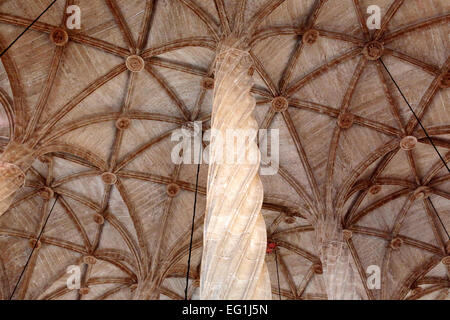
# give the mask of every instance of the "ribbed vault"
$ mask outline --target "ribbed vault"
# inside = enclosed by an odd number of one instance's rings
[[[276,244],[282,299],[327,299],[319,256],[314,241],[314,221],[321,215],[337,215],[348,236],[346,242],[359,277],[355,280],[361,295],[368,299],[448,299],[450,283],[449,261],[450,243],[443,226],[450,230],[450,175],[401,96],[379,58],[384,62],[447,163],[450,162],[450,99],[448,87],[450,2],[446,0],[145,0],[59,0],[2,58],[0,73],[0,147],[3,152],[13,140],[31,147],[36,158],[26,175],[26,185],[18,192],[9,210],[0,219],[0,299],[10,298],[32,251],[33,253],[12,299],[130,299],[144,292],[147,299],[183,299],[195,189],[196,165],[173,165],[171,133],[191,121],[201,121],[207,130],[211,114],[215,54],[222,36],[240,22],[248,31],[255,71],[256,117],[261,128],[280,129],[280,169],[275,176],[263,176],[264,194],[263,212],[270,241]],[[52,1],[5,0],[0,2],[0,48],[5,49]],[[207,166],[201,165],[188,298],[198,298]],[[49,36],[57,28],[64,28],[66,6],[77,4],[82,12],[82,30],[68,30],[68,44],[59,47]],[[366,29],[366,8],[374,3],[382,9],[382,28],[374,31]],[[66,287],[67,267],[78,264],[82,271],[82,290],[70,290]],[[381,268],[381,290],[370,290],[366,284],[366,269],[373,264]],[[275,299],[279,299],[274,253],[266,255]],[[126,60],[134,54],[146,61],[141,73],[127,70]],[[284,109],[272,101],[283,96],[290,104]],[[54,206],[39,244],[34,243]]]

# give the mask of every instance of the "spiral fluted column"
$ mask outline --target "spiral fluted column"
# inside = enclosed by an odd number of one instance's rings
[[[360,300],[362,299],[358,286],[358,274],[352,262],[352,258],[351,253],[345,240],[345,235],[337,218],[331,216],[329,217],[321,217],[317,220],[315,225],[316,239],[318,248],[322,262],[323,274],[328,300]]]
[[[211,139],[206,214],[204,232],[204,245],[201,272],[201,300],[230,300],[271,299],[271,288],[269,275],[265,263],[265,254],[267,242],[266,225],[261,213],[263,198],[263,187],[259,175],[260,155],[256,140],[258,126],[253,116],[256,102],[250,91],[253,85],[252,61],[248,52],[225,44],[220,51],[217,60],[212,120],[213,139]],[[250,142],[240,146],[240,150],[231,151],[235,139],[226,139],[228,133],[233,132],[237,130],[248,135]],[[254,162],[242,161],[227,161],[230,152],[238,157],[244,155],[256,157]],[[223,139],[214,138],[214,132],[218,133]]]

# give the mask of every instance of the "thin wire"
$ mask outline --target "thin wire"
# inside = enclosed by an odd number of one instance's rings
[[[37,246],[42,236],[46,226],[52,213],[54,209],[59,196],[60,195],[57,195],[50,211],[41,230],[38,237],[35,242],[34,246],[30,255],[29,256],[24,268],[23,269],[11,295],[9,300],[11,300],[15,293],[19,285],[32,257]]]
[[[281,300],[281,296],[280,281],[279,276],[278,259],[277,250],[275,247],[275,256],[276,268],[277,274],[278,290],[279,300]]]
[[[195,224],[196,210],[197,205],[198,189],[199,179],[200,165],[200,161],[202,153],[202,147],[200,147],[200,149],[196,177],[196,184],[194,200],[194,204],[192,222],[191,230],[190,243],[189,249],[188,264],[187,272],[186,277],[185,300],[188,300],[188,292],[189,278],[191,263],[192,252],[193,240],[194,228]],[[203,141],[203,137],[202,139],[199,141]],[[202,138],[202,131],[201,133],[200,132]]]
[[[15,39],[6,49],[4,49],[0,55],[0,58],[18,41],[38,20],[52,7],[57,0],[54,0],[36,19]]]
[[[57,195],[51,209],[39,234],[36,240],[31,253],[28,258],[26,263],[22,271],[11,295],[9,299],[11,301],[19,285],[32,257],[41,238],[51,215],[54,209],[59,196]],[[27,26],[25,30],[21,32],[17,38],[8,45],[0,54],[0,58],[27,32],[51,7],[55,4],[57,0],[53,0],[50,4],[31,24]]]
[[[441,218],[437,212],[437,211],[433,203],[430,198],[429,198],[432,208],[433,206],[434,211],[436,214],[443,228],[446,233],[448,238],[450,239],[450,237],[449,233],[446,228]]]
[[[430,142],[446,168],[450,174],[450,169],[447,164],[443,157],[438,150],[436,146],[426,130],[422,124],[420,120],[409,103],[399,86],[388,69],[384,63],[382,59],[380,59],[381,62],[387,72],[397,88],[406,103],[411,111]]]
[[[444,165],[447,169],[450,174],[450,169],[447,164],[445,160],[438,150],[436,146],[418,117],[411,106],[395,80],[385,64],[384,63],[382,59],[380,57],[380,60],[386,71],[397,88],[399,92],[408,106],[411,111],[428,139],[431,143],[436,152],[439,156]],[[450,236],[448,231],[447,230],[432,201],[429,199],[432,206],[436,215],[449,239],[450,239]]]

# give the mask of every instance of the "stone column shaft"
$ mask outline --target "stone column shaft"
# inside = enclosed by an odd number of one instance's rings
[[[322,263],[323,273],[328,300],[360,300],[361,296],[358,290],[358,282],[359,277],[353,263],[351,253],[345,241],[343,231],[337,218],[333,217],[320,217],[315,225],[316,238],[318,249]]]
[[[252,61],[248,52],[231,47],[225,47],[219,53],[216,71],[212,121],[212,130],[220,134],[225,143],[221,143],[219,139],[211,139],[206,212],[204,231],[204,245],[201,272],[201,300],[230,300],[271,299],[271,289],[270,280],[265,263],[265,254],[267,242],[266,227],[261,211],[263,199],[263,187],[259,175],[260,155],[256,140],[258,125],[252,114],[257,103],[250,91],[253,85],[252,71]],[[226,139],[227,130],[243,130],[250,133],[250,142],[234,153],[238,156],[246,154],[256,156],[255,163],[245,163],[223,161],[230,152],[228,148],[234,143]]]
[[[0,156],[0,216],[4,214],[9,208],[14,199],[15,193],[25,184],[25,173],[30,167],[34,160],[33,155],[33,151],[25,145],[13,141],[8,144],[5,150]]]

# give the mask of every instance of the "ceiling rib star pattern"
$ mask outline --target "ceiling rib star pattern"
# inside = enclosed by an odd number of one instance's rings
[[[146,299],[183,299],[195,188],[196,165],[173,165],[171,133],[191,120],[202,121],[204,131],[208,128],[211,110],[215,52],[223,34],[233,29],[234,23],[243,23],[248,31],[255,68],[256,117],[261,128],[280,129],[280,168],[276,176],[262,176],[265,192],[263,210],[270,242],[276,244],[282,299],[327,299],[323,282],[321,265],[314,243],[313,220],[323,213],[339,215],[360,281],[361,295],[368,299],[448,299],[450,283],[449,259],[450,245],[444,226],[450,231],[450,175],[400,95],[380,60],[387,66],[447,163],[450,159],[450,122],[448,81],[450,4],[445,0],[264,0],[153,0],[60,0],[3,56],[0,72],[0,147],[4,150],[13,136],[31,144],[39,156],[28,171],[25,187],[20,190],[10,208],[0,219],[0,299],[30,299],[131,299],[146,290]],[[0,4],[0,47],[5,49],[52,1],[4,0]],[[188,298],[198,298],[207,166],[201,168]],[[58,28],[64,29],[67,5],[79,5],[82,12],[82,30],[67,30],[68,42],[57,46],[50,36]],[[366,7],[379,4],[382,12],[381,29],[373,31],[366,28]],[[79,264],[83,276],[80,291],[66,288],[67,267]],[[373,264],[381,268],[381,290],[371,290],[366,286],[366,269]],[[266,255],[275,299],[279,296],[274,252]],[[129,70],[131,56],[140,56],[145,62],[144,70]],[[35,242],[56,199],[55,205],[39,243]],[[21,282],[13,291],[25,267]]]

